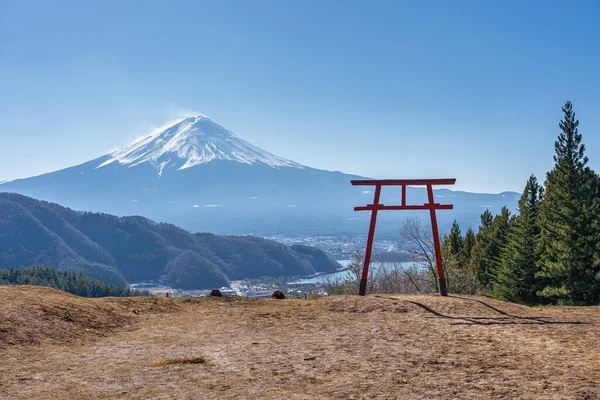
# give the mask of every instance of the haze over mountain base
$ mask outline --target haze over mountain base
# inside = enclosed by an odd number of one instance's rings
[[[369,187],[352,187],[349,180],[365,178],[340,172],[314,169],[272,154],[249,143],[205,116],[193,116],[174,121],[145,138],[112,153],[70,168],[34,177],[0,184],[0,191],[14,192],[64,205],[77,210],[112,213],[119,216],[140,215],[157,221],[174,223],[188,230],[224,234],[287,235],[364,235],[368,226],[369,214],[364,212],[353,212],[353,207],[372,203],[373,195]],[[455,218],[463,228],[477,228],[480,214],[487,208],[496,214],[504,204],[514,211],[519,195],[513,192],[497,194],[478,194],[440,189],[435,191],[436,202],[455,204],[453,211],[438,212],[440,231],[446,232]],[[378,235],[397,235],[399,223],[411,213],[385,212],[379,220]],[[400,188],[384,188],[381,200],[384,204],[400,204]],[[425,190],[420,188],[408,188],[408,203],[422,204],[427,201]],[[415,171],[398,171],[397,179],[407,175],[415,175]],[[428,221],[428,213],[417,213],[424,221]]]

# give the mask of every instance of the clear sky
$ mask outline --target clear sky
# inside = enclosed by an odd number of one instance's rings
[[[269,152],[315,167],[381,178],[422,177],[457,177],[459,189],[487,192],[520,191],[531,172],[541,179],[552,164],[553,146],[561,116],[560,106],[567,100],[573,101],[592,167],[600,168],[600,1],[480,1],[217,0],[207,1],[57,0],[0,0],[0,180],[31,176],[88,161],[124,145],[183,113],[200,112]]]

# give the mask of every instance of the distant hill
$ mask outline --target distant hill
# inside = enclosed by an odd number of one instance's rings
[[[296,276],[336,269],[339,265],[317,249],[303,246],[289,246],[269,240],[253,237],[220,236],[203,233],[193,234],[170,224],[157,223],[142,217],[118,217],[107,214],[78,212],[62,206],[11,193],[0,193],[0,268],[23,268],[33,266],[51,266],[61,270],[77,271],[97,279],[122,286],[129,282],[161,279],[164,283],[173,287],[186,289],[219,287],[228,284],[230,279],[256,278],[263,276]]]

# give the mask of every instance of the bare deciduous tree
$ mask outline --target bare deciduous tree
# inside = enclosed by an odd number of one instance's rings
[[[416,216],[405,220],[400,230],[400,235],[404,240],[403,249],[411,258],[416,264],[426,265],[431,276],[429,281],[438,292],[438,282],[434,247],[432,234],[424,229],[420,221]]]

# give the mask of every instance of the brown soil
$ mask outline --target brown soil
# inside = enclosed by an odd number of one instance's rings
[[[464,399],[515,398],[538,399],[600,399],[600,307],[525,307],[479,297],[423,295],[394,295],[359,297],[342,296],[311,300],[247,299],[227,296],[198,299],[148,298],[84,299],[47,288],[0,286],[0,399],[94,399],[98,398],[173,399],[267,398],[278,399]]]

